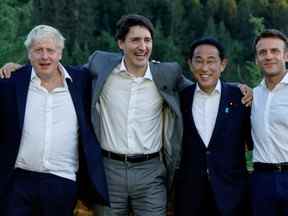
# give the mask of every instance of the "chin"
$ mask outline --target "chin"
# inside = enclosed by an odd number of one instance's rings
[[[145,60],[137,61],[136,64],[137,65],[140,67],[141,67],[145,66],[148,62],[146,59]]]

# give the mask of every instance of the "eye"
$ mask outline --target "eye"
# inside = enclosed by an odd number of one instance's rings
[[[265,50],[259,50],[258,53],[259,56],[263,56],[266,55],[267,51]]]
[[[276,54],[280,53],[280,50],[275,48],[276,49],[272,49],[271,52],[272,54]]]
[[[198,58],[194,59],[196,58],[193,58],[192,61],[194,64],[202,64],[203,62],[204,61]]]
[[[47,49],[47,52],[50,54],[54,54],[56,51],[57,50],[51,49]]]
[[[152,42],[152,38],[146,37],[148,38],[144,38],[144,40],[147,44],[148,43]]]
[[[218,62],[215,60],[209,60],[208,59],[207,64],[211,66],[212,65],[216,64]]]
[[[135,38],[131,38],[130,41],[133,43],[138,43],[140,40],[140,38],[136,37]]]

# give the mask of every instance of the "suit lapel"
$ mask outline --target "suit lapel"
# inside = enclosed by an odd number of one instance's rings
[[[221,129],[222,127],[225,123],[225,115],[226,117],[225,109],[227,108],[229,96],[228,92],[227,87],[222,81],[221,84],[221,95],[220,100],[217,117],[216,116],[215,126],[208,146],[209,147],[214,144],[214,140],[217,140],[217,135],[221,133],[222,129]]]
[[[166,82],[165,84],[165,76],[161,75],[161,71],[159,71],[158,66],[158,64],[156,64],[149,62],[149,65],[150,69],[153,79],[153,81],[158,89],[159,89],[159,91],[163,96],[162,92],[163,92],[167,91],[168,87]]]
[[[121,63],[122,55],[117,55],[110,58],[105,58],[104,57],[103,62],[99,62],[97,66],[96,64],[97,76],[97,78],[92,80],[92,105],[94,105],[97,103],[100,93],[101,93],[105,83],[107,81],[108,77],[116,66]]]
[[[31,66],[28,66],[16,73],[20,73],[15,75],[15,82],[16,96],[18,112],[19,120],[19,125],[21,132],[23,128],[24,118],[26,106],[28,91],[31,78],[31,70],[32,70]]]
[[[171,88],[174,87],[175,89],[175,86],[170,86],[168,85],[172,85],[168,83],[169,76],[165,75],[165,72],[161,70],[160,69],[160,64],[156,64],[149,62],[150,69],[153,79],[153,81],[157,88],[160,94],[163,98],[164,100],[169,106],[176,114],[177,116],[181,116],[181,113],[180,108],[175,102],[176,100],[176,103],[179,103],[178,95],[177,98],[174,94],[176,94],[176,92],[172,92]],[[171,95],[172,93],[173,95],[173,97],[171,97]],[[176,85],[176,84],[177,83],[173,84]]]
[[[69,79],[66,79],[66,81],[69,91],[70,94],[72,99],[76,114],[78,118],[78,123],[80,128],[81,124],[81,119],[85,118],[84,117],[83,115],[84,115],[83,111],[85,110],[81,109],[82,106],[83,108],[82,101],[78,92],[81,92],[77,90],[77,86],[74,82]],[[72,80],[76,79],[78,78],[73,77],[73,73],[72,73],[67,70],[67,71],[70,75],[72,78]]]
[[[97,83],[99,83],[99,88],[102,89],[108,77],[116,66],[121,62],[122,57],[119,56],[119,58],[111,58],[107,59],[107,64],[103,64],[103,66],[102,68],[100,63],[100,65],[97,79]]]
[[[188,107],[189,111],[189,118],[191,118],[191,121],[190,119],[192,130],[193,130],[195,131],[195,135],[201,140],[201,143],[205,149],[206,147],[206,146],[201,137],[196,126],[194,119],[192,110],[193,106],[194,95],[195,93],[196,88],[196,84],[193,84],[191,94],[189,97]]]
[[[192,110],[193,106],[194,94],[196,89],[196,85],[194,84],[191,89],[190,94],[187,98],[188,100],[187,106],[186,110],[187,108],[188,117],[190,120],[192,128],[196,131],[200,138],[201,139],[200,135],[199,134],[196,126],[195,123]]]
[[[154,81],[156,86],[158,87],[161,86],[159,82],[160,78],[158,75],[157,71],[157,67],[153,63],[149,62],[149,65],[152,76],[153,77],[153,81]]]

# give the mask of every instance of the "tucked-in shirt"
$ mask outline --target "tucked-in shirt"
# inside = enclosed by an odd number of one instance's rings
[[[200,136],[207,148],[208,146],[214,129],[217,116],[219,107],[221,92],[221,84],[219,80],[218,80],[217,84],[214,90],[209,94],[208,94],[202,90],[201,89],[197,82],[193,100],[192,111],[195,124],[195,125]]]
[[[116,153],[127,154],[145,154],[157,152],[161,149],[161,143],[162,119],[161,114],[163,100],[159,93],[153,80],[149,66],[148,67],[143,77],[136,77],[128,72],[123,61],[112,71],[105,84],[100,97],[101,134],[101,144],[103,149]]]
[[[33,69],[32,68],[31,79],[28,92],[24,122],[20,147],[15,167],[37,172],[48,173],[70,179],[75,181],[78,168],[78,150],[77,146],[78,142],[78,124],[76,114],[70,93],[67,86],[66,79],[73,81],[63,66],[59,65],[59,67],[64,77],[64,86],[55,88],[53,91],[49,92],[43,87],[41,85],[41,81]]]
[[[264,79],[253,91],[253,100],[251,116],[252,132],[252,136],[254,144],[253,157],[253,162],[273,163],[288,162],[288,74],[286,74],[280,82],[271,90],[268,89],[266,85]]]

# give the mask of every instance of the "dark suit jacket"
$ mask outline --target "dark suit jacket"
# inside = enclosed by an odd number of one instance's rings
[[[178,215],[185,215],[185,212],[193,212],[193,208],[197,208],[200,205],[201,199],[206,189],[205,180],[208,178],[213,190],[217,205],[223,215],[230,215],[243,200],[247,194],[247,182],[248,184],[245,155],[245,143],[249,143],[249,148],[252,148],[250,129],[250,110],[242,105],[241,100],[242,95],[238,87],[233,86],[221,82],[221,97],[214,130],[208,147],[205,146],[197,130],[193,119],[192,110],[193,97],[196,85],[190,86],[183,91],[180,97],[181,105],[181,109],[183,116],[184,128],[182,148],[182,157],[176,183],[176,207],[179,211]]]
[[[66,68],[73,81],[67,79],[67,83],[69,90],[75,109],[78,120],[79,128],[79,170],[77,176],[77,181],[79,184],[79,196],[86,201],[108,203],[108,194],[102,160],[101,151],[99,144],[96,140],[90,121],[90,108],[91,80],[87,71],[74,68]],[[19,148],[22,133],[28,89],[31,77],[31,65],[25,65],[9,79],[0,79],[0,86],[0,156],[0,198],[5,195],[5,188],[8,184],[13,171]]]
[[[176,168],[179,164],[180,158],[181,145],[183,128],[182,127],[182,119],[179,102],[179,91],[192,84],[192,83],[183,77],[181,68],[177,63],[169,62],[163,63],[152,61],[149,64],[153,80],[164,100],[163,112],[163,117],[164,127],[162,135],[163,135],[163,153],[168,173],[168,185],[171,186]],[[93,77],[92,86],[92,106],[91,113],[94,130],[98,138],[100,137],[100,124],[99,100],[103,87],[107,79],[115,67],[120,64],[123,57],[121,53],[115,53],[100,51],[96,51],[89,57],[89,62],[85,65],[90,71]]]

